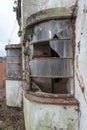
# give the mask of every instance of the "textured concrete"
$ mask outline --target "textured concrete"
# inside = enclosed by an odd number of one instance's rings
[[[74,40],[75,46],[74,50],[75,54],[74,60],[75,72],[75,96],[79,102],[80,104],[80,109],[79,113],[80,113],[79,119],[78,119],[76,111],[74,111],[76,106],[68,107],[67,110],[67,116],[64,115],[64,111],[63,106],[56,106],[44,105],[29,101],[27,98],[24,98],[24,110],[25,118],[26,130],[45,130],[45,129],[49,130],[49,122],[51,122],[53,111],[55,111],[57,116],[58,117],[55,116],[55,120],[53,117],[54,122],[60,125],[60,126],[52,127],[52,130],[86,130],[87,128],[87,46],[86,48],[87,40],[87,0],[47,0],[41,1],[43,0],[25,0],[23,3],[23,0],[22,1],[22,27],[23,29],[26,25],[26,21],[28,17],[37,12],[45,9],[59,7],[63,7],[68,8],[77,7],[77,19],[76,17],[74,32],[75,30],[75,42]],[[71,119],[70,113],[72,115],[74,123],[76,119],[78,126],[78,128],[75,124],[71,125],[68,125],[69,118]],[[65,120],[58,118],[56,118],[61,116],[59,116],[59,115],[60,109],[62,114],[63,112],[63,117],[66,117]],[[43,120],[45,121],[47,113],[49,115],[46,123]],[[46,127],[48,128],[44,128],[43,126],[44,123]],[[41,119],[41,125],[39,122],[40,122],[39,119]],[[63,123],[62,128],[61,126],[61,122]],[[33,113],[33,116],[30,114]],[[37,121],[34,119],[38,119]],[[74,88],[74,86],[71,87]],[[31,121],[30,119],[31,116]],[[66,122],[66,127],[65,125]],[[51,106],[51,110],[50,108]],[[42,124],[42,120],[43,122]],[[28,124],[29,122],[29,126]],[[47,126],[46,125],[47,124]]]
[[[21,107],[22,103],[22,81],[19,81],[15,80],[17,81],[11,80],[6,80],[6,105],[12,107]]]

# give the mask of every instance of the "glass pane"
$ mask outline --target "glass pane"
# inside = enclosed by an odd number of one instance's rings
[[[31,54],[30,59],[40,57],[61,57],[59,58],[64,57],[69,57],[70,58],[71,57],[72,59],[72,48],[71,41],[69,40],[51,40],[49,44],[49,42],[45,43],[46,42],[41,43],[37,43],[32,45],[30,45],[30,50]]]
[[[62,77],[72,76],[72,72],[70,71],[71,69],[70,68],[72,64],[72,60],[70,59],[65,59],[51,58],[50,59],[48,58],[46,59],[37,59],[30,61],[30,63],[31,75],[42,76],[53,76],[51,77],[56,76],[60,76],[58,77],[64,76]]]
[[[13,64],[15,63],[11,64],[13,63],[8,63],[7,65],[7,69],[10,69],[21,70],[22,66],[21,67],[21,63]]]
[[[19,49],[8,49],[7,52],[7,56],[21,56],[22,54],[21,55],[21,50]]]
[[[7,57],[7,64],[8,62],[15,63],[21,63],[22,61],[21,57],[13,57],[9,56],[11,57]]]
[[[57,20],[59,21],[55,20],[56,21],[52,20],[51,21],[42,23],[35,26],[34,32],[33,41],[38,40],[43,40],[52,39],[56,36],[55,35],[59,38],[61,39],[64,38],[71,38],[71,34],[72,36],[71,32],[70,21],[68,20]]]
[[[52,51],[53,55],[59,55],[55,57],[72,57],[72,48],[71,41],[67,40],[52,40],[51,42],[50,40],[51,53]]]
[[[9,70],[8,68],[7,73],[7,77],[12,78],[10,77],[15,78],[22,78],[22,74],[20,70]]]

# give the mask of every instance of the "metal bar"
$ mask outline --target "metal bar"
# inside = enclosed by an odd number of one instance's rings
[[[30,77],[35,78],[73,78],[73,76],[40,76],[34,75],[30,75]]]
[[[50,43],[48,42],[53,41],[66,40],[70,40],[71,42],[71,39],[69,38],[64,38],[60,39],[54,39],[42,40],[33,41],[29,42],[29,45],[36,44],[40,44],[38,43],[43,44],[44,43],[45,44]]]
[[[47,60],[53,59],[51,60],[59,59],[64,60],[65,59],[69,59],[73,60],[73,58],[71,57],[40,57],[38,58],[34,58],[31,60],[29,61],[38,60],[44,60],[49,59]]]

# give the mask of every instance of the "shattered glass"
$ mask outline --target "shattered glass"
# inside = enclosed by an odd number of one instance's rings
[[[34,31],[33,41],[40,40],[44,40],[53,39],[55,36],[60,39],[63,38],[63,39],[67,38],[65,39],[70,39],[72,35],[71,32],[70,21],[68,20],[55,20],[57,21],[52,20],[51,21],[42,23],[35,26]]]

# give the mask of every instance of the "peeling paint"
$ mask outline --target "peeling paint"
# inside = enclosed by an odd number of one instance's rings
[[[56,105],[50,104],[52,105],[46,104],[42,104],[37,102],[31,101],[24,97],[24,108],[25,122],[26,130],[78,130],[78,111],[75,110],[79,108],[76,106],[69,106],[63,105],[65,106]],[[66,107],[67,109],[63,108]]]
[[[78,47],[77,45],[78,49],[79,54],[80,52],[80,40],[78,43]]]
[[[79,85],[83,93],[84,93],[84,88],[85,88],[82,75],[79,76],[76,72],[76,75],[79,83]]]
[[[10,80],[6,80],[6,105],[12,107],[21,107],[22,103],[22,81],[16,81],[12,80],[14,81]]]
[[[80,56],[77,55],[75,59],[76,61],[76,69],[80,68],[79,67],[78,58]]]
[[[87,0],[50,0],[46,1],[36,0],[27,0],[23,1],[23,0],[21,1],[25,3],[22,3],[22,12],[24,12],[23,16],[22,17],[22,28],[26,26],[26,19],[37,12],[42,10],[51,8],[60,7],[65,7],[67,8],[72,7],[76,7],[77,11],[77,16],[76,20],[74,21],[75,27],[73,25],[73,29],[75,32],[73,39],[73,41],[72,41],[74,45],[72,46],[73,50],[73,62],[75,65],[75,69],[74,73],[75,79],[75,96],[78,100],[80,104],[80,107],[78,111],[78,107],[74,110],[78,112],[80,109],[81,116],[76,120],[80,120],[77,123],[79,128],[76,129],[77,130],[86,130],[87,128],[87,100],[86,102],[87,96],[87,57],[87,18]],[[75,124],[70,120],[69,119],[66,128],[64,124],[67,121],[62,119],[63,125],[59,126],[60,123],[61,125],[61,122],[57,122],[61,120],[57,118],[61,116],[58,115],[59,107],[56,105],[51,105],[51,108],[49,104],[46,105],[44,104],[43,103],[44,107],[40,104],[38,105],[38,103],[35,104],[34,101],[32,103],[30,99],[29,98],[27,102],[26,96],[24,101],[25,113],[25,118],[26,130],[36,130],[36,126],[33,126],[34,120],[37,124],[37,120],[35,120],[35,115],[36,113],[36,118],[43,119],[38,115],[42,114],[38,112],[42,111],[42,112],[46,110],[47,109],[43,108],[48,106],[49,107],[48,111],[49,111],[51,115],[52,108],[57,114],[57,115],[55,119],[55,123],[53,122],[51,130],[75,130]],[[68,109],[69,111],[69,107],[63,106],[63,109],[61,113]],[[76,11],[74,8],[73,13],[73,14],[76,13]],[[53,108],[54,106],[57,108],[56,110]],[[46,96],[44,96],[44,97],[46,101]],[[76,116],[75,114],[74,112],[74,116]],[[67,117],[69,116],[67,113]],[[63,115],[64,117],[65,119],[65,115]],[[39,105],[40,105],[42,106],[39,107]],[[68,113],[71,114],[72,112]],[[43,2],[44,4],[44,5],[42,4]],[[49,119],[48,116],[47,119]],[[62,110],[62,105],[61,108]],[[40,129],[42,130],[41,127]],[[35,1],[35,5],[34,3]],[[75,59],[75,63],[74,61]],[[33,99],[35,100],[37,99]],[[33,103],[33,107],[32,105]],[[44,113],[43,115],[45,115]],[[58,125],[56,125],[57,123]],[[47,3],[44,3],[45,2]],[[39,96],[40,98],[40,95]],[[54,99],[55,101],[55,98]]]

